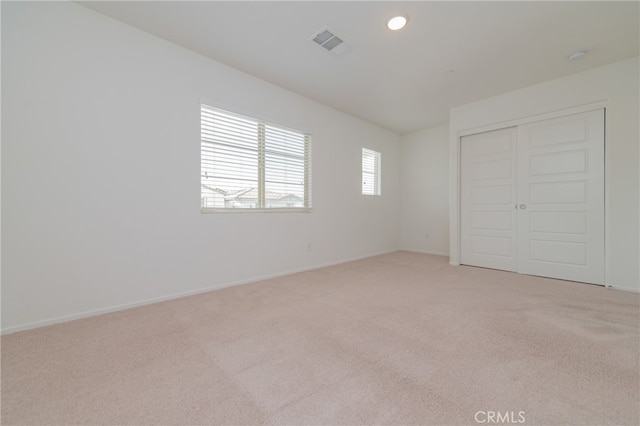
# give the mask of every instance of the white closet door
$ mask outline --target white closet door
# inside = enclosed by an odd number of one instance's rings
[[[489,132],[461,137],[461,260],[463,264],[513,271],[517,270],[516,243],[516,211],[514,207],[516,194],[516,128],[509,128]]]
[[[518,271],[522,273],[599,284],[604,284],[604,109],[525,125],[518,127],[518,239]]]

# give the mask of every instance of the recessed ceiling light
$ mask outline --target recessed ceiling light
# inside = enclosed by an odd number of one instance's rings
[[[582,58],[587,55],[587,51],[585,50],[579,50],[571,53],[568,57],[568,59],[572,61],[575,60]]]
[[[405,26],[407,22],[407,18],[404,16],[397,16],[392,18],[388,21],[387,26],[390,30],[397,30],[401,29]]]

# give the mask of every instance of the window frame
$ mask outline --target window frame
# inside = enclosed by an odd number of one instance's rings
[[[363,147],[361,153],[361,184],[362,182],[361,192],[363,196],[367,196],[380,197],[382,194],[382,183],[381,170],[382,156],[381,152],[366,148]],[[365,192],[365,174],[373,175],[372,176],[374,180],[372,192]],[[367,170],[366,168],[366,162],[365,157],[368,155],[373,157],[373,171]]]
[[[312,141],[312,134],[257,118],[237,113],[205,103],[200,103],[200,123],[201,127],[200,144],[200,183],[201,205],[200,210],[202,214],[215,213],[310,213],[312,209],[312,200],[311,196],[312,190],[311,169],[312,159],[311,155]],[[257,204],[261,207],[245,207],[241,208],[225,207],[205,207],[203,201],[203,181],[205,170],[203,160],[203,149],[206,142],[215,146],[215,143],[203,141],[204,115],[205,110],[239,119],[248,121],[257,126],[256,143],[255,149],[250,151],[257,153],[257,173],[256,178]],[[269,150],[266,146],[266,128],[293,133],[303,137],[304,151],[302,157],[303,167],[303,207],[266,207],[266,188],[269,182],[266,177],[269,166],[266,158]]]

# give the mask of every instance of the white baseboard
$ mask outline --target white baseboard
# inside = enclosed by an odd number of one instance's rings
[[[398,248],[342,260],[334,261],[307,267],[271,274],[255,277],[243,280],[219,284],[191,291],[176,293],[166,296],[157,297],[134,302],[61,316],[45,320],[14,326],[3,328],[0,332],[1,336],[27,330],[48,326],[79,319],[101,315],[128,309],[190,296],[204,293],[234,286],[248,284],[292,274],[309,271],[351,262],[394,252],[401,250]]]
[[[449,257],[449,253],[448,252],[444,252],[432,251],[419,249],[407,248],[403,248],[400,250],[411,252],[425,254],[441,256]]]
[[[640,289],[638,288],[616,287],[618,286],[605,285],[607,289],[622,291],[634,293],[640,293]]]

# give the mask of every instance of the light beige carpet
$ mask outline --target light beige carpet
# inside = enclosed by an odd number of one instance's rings
[[[399,252],[364,260],[6,336],[2,338],[2,424],[479,424],[490,424],[489,419],[531,424],[639,424],[639,295],[587,285],[469,267],[450,267],[446,258],[406,252]]]

